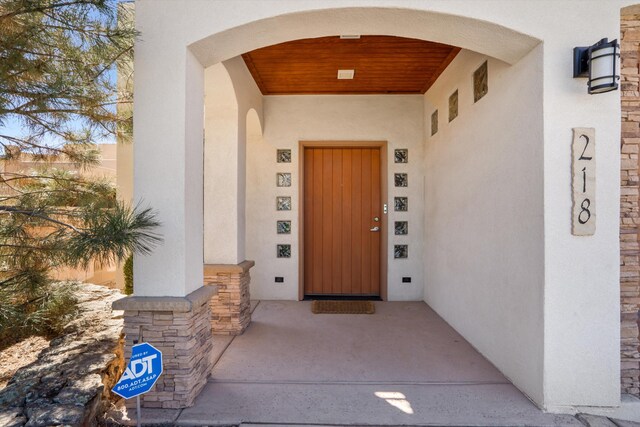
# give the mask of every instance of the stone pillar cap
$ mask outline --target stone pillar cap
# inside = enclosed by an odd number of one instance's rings
[[[111,307],[115,310],[134,311],[161,311],[184,312],[190,312],[193,306],[198,306],[210,300],[210,298],[217,294],[218,290],[217,286],[213,285],[208,285],[199,288],[184,297],[164,296],[137,296],[133,295],[114,301]]]

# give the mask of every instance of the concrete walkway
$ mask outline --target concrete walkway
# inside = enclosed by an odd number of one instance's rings
[[[313,315],[308,302],[263,301],[254,305],[252,324],[241,337],[216,336],[214,344],[214,367],[208,383],[193,407],[181,410],[143,410],[143,423],[147,425],[220,425],[341,426],[345,425],[530,426],[640,427],[635,423],[613,421],[605,417],[544,414],[534,405],[494,367],[423,302],[377,302],[375,315]],[[116,414],[108,425],[135,425],[135,413],[126,415]],[[640,400],[635,400],[624,410],[640,414]]]
[[[375,315],[313,315],[308,302],[262,301],[254,311],[252,324],[244,334],[234,339],[215,365],[210,380],[193,407],[182,411],[176,422],[187,425],[229,425],[245,423],[352,425],[481,425],[510,426],[522,425],[555,426],[583,425],[572,416],[543,414],[486,360],[426,305],[420,302],[377,302]]]

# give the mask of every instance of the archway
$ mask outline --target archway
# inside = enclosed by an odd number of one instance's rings
[[[141,2],[139,27],[145,30],[145,43],[136,58],[138,77],[143,83],[136,99],[136,138],[143,142],[136,147],[137,188],[160,212],[168,245],[135,265],[142,295],[184,297],[198,291],[202,249],[197,246],[202,241],[201,174],[202,119],[204,68],[223,61],[235,61],[238,55],[255,48],[289,40],[343,34],[372,34],[395,35],[449,43],[497,59],[509,73],[530,72],[535,81],[522,79],[534,98],[521,101],[516,86],[497,85],[511,102],[526,104],[536,117],[532,126],[528,110],[506,120],[490,113],[480,103],[467,105],[468,111],[480,111],[477,129],[486,133],[499,132],[503,143],[506,135],[496,123],[528,130],[522,135],[511,134],[511,141],[526,139],[527,156],[533,154],[526,177],[535,185],[536,210],[521,212],[522,204],[504,199],[492,204],[492,199],[477,200],[484,209],[493,208],[512,215],[501,223],[494,217],[477,223],[512,242],[519,236],[536,251],[530,261],[537,264],[525,299],[520,297],[520,287],[505,288],[509,274],[521,274],[520,265],[503,268],[496,262],[488,269],[468,257],[452,267],[468,273],[464,280],[472,281],[478,268],[484,273],[484,286],[489,273],[499,273],[501,287],[481,290],[482,298],[493,298],[494,304],[460,324],[465,336],[486,353],[522,389],[541,405],[564,405],[573,403],[572,392],[579,389],[584,404],[614,405],[617,399],[610,392],[614,367],[609,353],[595,356],[586,351],[594,342],[611,349],[611,294],[596,288],[596,282],[609,279],[615,267],[611,263],[592,271],[602,253],[589,251],[590,246],[559,233],[566,225],[564,209],[569,186],[560,166],[564,166],[567,147],[545,141],[565,134],[566,126],[555,112],[570,112],[574,122],[589,121],[602,125],[604,139],[616,129],[594,113],[600,106],[577,93],[578,83],[567,83],[560,51],[567,51],[567,42],[551,23],[538,28],[546,12],[526,3],[518,4],[518,16],[492,7],[487,10],[473,2],[415,4],[415,9],[397,9],[393,1],[371,2],[370,6],[384,4],[390,7],[353,7],[321,9],[302,2],[284,2],[267,11],[261,6],[240,15],[227,10],[217,11],[215,2],[167,3],[161,15],[149,3]],[[449,164],[474,170],[473,161],[497,161],[502,170],[517,174],[504,151],[490,151],[478,144],[471,152],[451,143]],[[438,109],[444,118],[449,94],[456,88],[443,85],[439,99],[422,103],[425,115]],[[555,6],[569,22],[578,22],[585,14],[562,5]],[[575,321],[562,325],[564,303],[585,308],[574,313]],[[569,361],[576,373],[590,372],[568,386],[564,368]],[[593,242],[611,244],[612,228],[608,222]],[[494,182],[488,162],[473,183]],[[563,265],[574,249],[581,257],[581,269]],[[462,250],[484,251],[482,244],[466,245],[462,233],[456,245]],[[600,315],[606,319],[588,335],[582,329]],[[610,29],[605,20],[589,30],[587,37]],[[238,220],[233,246],[245,239]],[[152,169],[169,170],[172,161],[178,162],[169,178]],[[574,101],[594,107],[576,113]],[[530,202],[530,193],[524,190],[516,200]],[[466,294],[464,304],[475,304],[474,294]],[[525,245],[518,247],[522,259],[529,257]],[[469,209],[463,197],[456,200],[460,209]],[[610,192],[605,190],[603,206],[610,206]],[[509,104],[499,104],[500,110],[512,115]],[[603,189],[611,189],[611,180],[605,176]],[[151,142],[163,141],[161,154]],[[536,237],[531,237],[531,221],[535,222]],[[517,224],[516,219],[525,216],[530,222]],[[451,304],[452,309],[462,313],[461,304]],[[244,131],[244,112],[238,113],[243,120],[238,132]],[[523,318],[520,308],[527,303],[528,310]],[[510,299],[495,310],[495,302]],[[452,251],[448,260],[460,261]],[[348,1],[336,1],[336,5],[350,5]],[[243,176],[240,164],[232,165]],[[513,183],[506,174],[502,182]],[[450,127],[461,126],[459,118]],[[265,121],[265,135],[271,130]],[[167,190],[174,196],[166,201]],[[163,103],[158,105],[160,89]],[[520,298],[520,305],[510,303]],[[445,225],[455,227],[453,220]]]

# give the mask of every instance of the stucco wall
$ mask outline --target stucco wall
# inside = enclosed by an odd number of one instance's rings
[[[542,401],[544,250],[542,76],[539,72],[543,47],[539,47],[513,67],[493,59],[488,60],[489,92],[475,104],[473,93],[473,72],[488,59],[483,55],[463,50],[425,96],[425,119],[429,122],[435,108],[439,111],[439,131],[425,143],[425,300],[522,390],[536,401]],[[459,99],[459,116],[448,123],[448,99],[457,88]]]
[[[256,265],[252,271],[251,298],[298,299],[298,234],[300,201],[298,192],[300,155],[298,145],[300,140],[388,141],[389,167],[387,173],[389,200],[388,226],[386,231],[389,239],[388,300],[421,300],[423,296],[421,263],[422,255],[423,172],[421,163],[423,144],[423,104],[421,96],[268,96],[264,98],[264,134],[262,139],[249,143],[247,154],[247,257],[256,261]],[[291,211],[275,211],[275,196],[292,196],[293,207]],[[408,172],[410,187],[401,189],[393,187],[393,172]],[[409,236],[395,236],[392,229],[393,220],[409,220]],[[393,212],[393,196],[409,196],[409,212]],[[409,258],[396,260],[392,258],[393,244],[409,243]],[[393,164],[394,148],[409,148],[409,164]],[[292,187],[276,187],[276,172],[292,172]],[[276,235],[276,220],[292,220],[292,233],[288,235]],[[292,244],[292,258],[276,258],[276,243]],[[276,163],[276,149],[292,149],[292,163]],[[412,283],[401,283],[403,275],[412,277]],[[284,283],[274,283],[274,276],[284,276]]]
[[[550,410],[563,410],[578,405],[610,406],[619,404],[619,200],[619,153],[620,109],[618,92],[593,96],[587,95],[585,80],[571,78],[572,47],[589,45],[603,37],[615,38],[619,32],[619,8],[634,1],[621,0],[603,1],[562,0],[541,4],[527,0],[353,0],[245,1],[240,13],[235,1],[188,0],[138,0],[136,26],[144,35],[136,46],[135,146],[135,195],[158,209],[166,244],[135,263],[137,293],[148,296],[185,295],[202,285],[202,144],[203,68],[261,46],[293,39],[340,34],[385,34],[419,38],[458,45],[517,65],[533,48],[542,49],[543,62],[530,71],[543,76],[544,216],[544,334],[543,357],[543,395],[535,401]],[[597,177],[598,219],[596,235],[587,237],[571,236],[570,140],[572,127],[587,126],[596,128],[598,166]],[[497,359],[510,358],[513,364],[521,363],[520,371],[530,368],[518,360],[520,340],[515,340]],[[466,339],[493,345],[488,330],[465,332]],[[491,311],[510,313],[500,304],[507,297],[496,293]],[[530,388],[523,373],[521,388]],[[508,302],[522,297],[507,293]],[[528,132],[528,122],[523,121],[522,132]],[[491,260],[496,269],[503,268],[496,260]],[[522,378],[507,372],[517,382]]]
[[[204,163],[204,260],[205,264],[238,264],[246,259],[245,242],[245,208],[247,127],[246,122],[247,112],[252,109],[256,111],[258,119],[262,119],[262,95],[241,58],[237,57],[209,67],[205,71],[205,130]]]

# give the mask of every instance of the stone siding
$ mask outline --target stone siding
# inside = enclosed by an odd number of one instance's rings
[[[115,302],[114,308],[124,310],[125,354],[129,359],[134,340],[138,340],[141,334],[144,342],[148,342],[163,353],[164,370],[152,391],[141,396],[142,408],[183,408],[191,406],[204,386],[212,368],[211,361],[212,342],[210,300],[217,288],[209,286],[200,288],[184,298],[174,297],[130,297]],[[135,407],[135,399],[130,399],[126,401],[127,407]]]
[[[250,282],[249,269],[256,264],[252,261],[245,261],[237,265],[204,265],[204,285],[216,285],[218,290],[217,294],[212,297],[210,302],[211,310],[211,326],[214,334],[227,335],[241,335],[248,326],[251,320],[250,294],[249,290]]]
[[[640,65],[639,61],[640,39],[640,15],[622,15],[621,20],[621,93],[622,125],[621,136],[621,186],[620,239],[621,271],[620,283],[621,297],[621,380],[622,392],[640,396],[640,320],[639,316],[640,304],[640,244],[639,173],[640,165],[638,159],[640,140]]]

